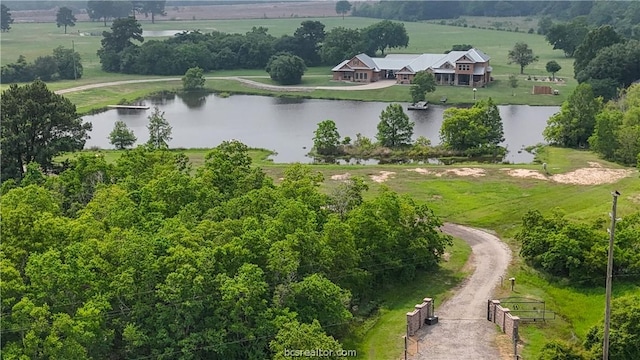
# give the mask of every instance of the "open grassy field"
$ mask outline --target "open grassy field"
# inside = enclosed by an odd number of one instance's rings
[[[467,164],[455,167],[445,166],[418,165],[431,173],[423,174],[415,171],[417,165],[393,165],[361,166],[319,165],[312,168],[324,174],[323,190],[329,191],[341,182],[330,179],[334,175],[349,173],[353,176],[362,176],[371,188],[366,196],[370,197],[376,194],[380,186],[387,186],[400,193],[409,194],[418,201],[428,204],[440,218],[446,221],[495,230],[510,246],[516,255],[520,246],[513,238],[518,229],[521,218],[527,210],[537,209],[546,214],[555,209],[561,209],[570,221],[592,221],[599,218],[607,219],[611,204],[610,193],[614,188],[623,193],[618,202],[618,215],[622,218],[640,209],[640,182],[637,169],[628,171],[625,177],[614,183],[584,185],[510,176],[506,169],[541,170],[539,165],[481,165]],[[600,323],[604,305],[604,279],[601,287],[586,287],[581,284],[570,284],[548,280],[523,263],[516,257],[508,275],[517,278],[516,292],[512,294],[506,287],[499,290],[498,297],[515,296],[530,296],[546,301],[547,309],[560,314],[556,319],[542,324],[528,324],[521,327],[520,333],[525,345],[523,351],[526,360],[534,357],[549,339],[561,339],[582,343],[589,328]],[[418,286],[403,286],[391,287],[382,295],[383,301],[380,313],[358,326],[351,337],[346,341],[345,348],[357,348],[361,359],[396,359],[400,354],[405,323],[404,313],[418,300],[425,296],[434,296],[440,304],[451,286],[460,280],[459,272],[470,250],[459,241],[451,250],[452,258],[435,277],[424,276],[419,279]],[[598,171],[592,166],[595,162],[607,169],[626,171],[621,166],[603,161],[591,152],[548,147],[539,152],[540,160],[548,163],[551,175],[564,174],[586,168]],[[269,151],[253,150],[250,153],[255,163],[276,180],[282,177],[286,164],[277,164],[268,160]],[[640,286],[625,282],[623,277],[614,280],[614,296],[640,292]],[[185,150],[196,168],[202,163],[207,149]],[[455,169],[480,168],[483,176],[460,176],[446,171]],[[372,181],[371,175],[379,175],[382,170],[394,173],[382,184]],[[116,151],[100,150],[110,162],[120,154]]]
[[[540,35],[491,30],[476,29],[408,21],[405,25],[411,41],[406,49],[390,49],[391,53],[407,52],[412,53],[442,53],[454,44],[470,43],[490,55],[495,83],[485,89],[479,89],[478,98],[490,97],[503,104],[560,105],[577,84],[572,78],[572,59],[565,58],[562,52],[555,50]],[[15,61],[20,54],[25,55],[30,62],[38,56],[48,55],[56,46],[72,47],[72,43],[83,59],[84,73],[83,78],[77,81],[52,82],[50,88],[56,90],[87,84],[122,80],[151,78],[146,76],[105,73],[101,70],[96,51],[100,48],[101,32],[106,30],[101,23],[82,22],[65,34],[52,23],[14,23],[11,31],[2,35],[0,42],[2,53],[0,61],[3,65]],[[144,30],[191,30],[198,29],[205,32],[215,30],[232,33],[243,33],[251,30],[252,26],[265,26],[275,36],[293,33],[303,19],[283,19],[219,20],[193,21],[162,21],[155,24],[143,23]],[[530,95],[531,85],[544,83],[527,80],[527,76],[521,76],[517,89],[511,89],[506,80],[510,74],[520,72],[517,65],[508,63],[507,52],[518,41],[525,41],[541,59],[525,69],[527,74],[540,77],[548,75],[544,68],[547,61],[556,60],[563,68],[556,76],[566,79],[566,83],[552,86],[560,90],[560,96]],[[410,101],[408,86],[394,86],[389,89],[352,92],[320,90],[302,95],[293,93],[288,95],[335,99],[398,101]],[[84,110],[94,105],[116,102],[123,98],[131,99],[143,94],[145,87],[127,85],[106,93],[95,92],[72,100]],[[472,94],[467,88],[459,87],[439,86],[434,94],[430,94],[429,100],[436,101],[445,95],[451,104],[472,103]],[[351,17],[344,20],[337,18],[304,19],[322,21],[326,26],[326,30],[339,26],[354,28],[363,28],[379,20]],[[258,94],[274,94],[225,80],[221,81],[210,81],[207,85],[209,90]],[[267,75],[263,70],[217,71],[206,75],[215,77]],[[330,66],[308,69],[307,75],[330,75]],[[157,91],[161,84],[148,85],[150,92]],[[317,86],[317,80],[304,79],[311,86]],[[173,89],[177,84],[167,84],[165,89]],[[2,85],[1,89],[6,89],[7,85]]]

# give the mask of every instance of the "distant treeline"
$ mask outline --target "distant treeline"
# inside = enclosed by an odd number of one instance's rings
[[[287,53],[300,57],[307,66],[332,65],[363,52],[373,56],[377,53],[384,53],[386,49],[407,46],[409,40],[404,24],[390,21],[382,21],[361,29],[349,29],[338,27],[325,32],[325,25],[318,21],[307,20],[302,22],[292,35],[284,35],[278,38],[270,35],[266,27],[255,27],[245,34],[231,34],[219,32],[203,33],[197,31],[183,32],[169,39],[145,41],[140,45],[129,40],[144,41],[140,24],[132,18],[114,20],[111,32],[103,32],[102,48],[98,52],[103,71],[151,75],[182,75],[187,69],[198,66],[205,71],[228,69],[264,69],[273,55]],[[114,36],[113,34],[127,34],[127,37]]]
[[[616,21],[620,21],[620,16],[627,19],[631,22],[640,7],[637,1],[544,1],[382,1],[378,3],[357,4],[352,11],[353,16],[369,17],[410,21],[441,19],[452,19],[461,16],[493,16],[497,17],[516,16],[549,16],[555,19],[567,20],[580,16],[589,16],[599,24],[612,24]]]

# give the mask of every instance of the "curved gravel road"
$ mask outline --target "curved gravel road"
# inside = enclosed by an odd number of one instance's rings
[[[417,335],[419,343],[419,351],[411,359],[428,360],[451,360],[470,359],[477,360],[481,359],[494,360],[502,358],[495,344],[495,338],[497,334],[495,325],[486,319],[487,300],[492,297],[493,289],[498,285],[500,278],[505,272],[511,260],[511,251],[500,239],[491,234],[481,230],[454,224],[445,224],[441,229],[445,233],[462,239],[472,247],[472,255],[469,260],[471,265],[475,268],[473,274],[456,290],[454,295],[439,307],[435,314],[439,317],[439,323],[433,326],[424,326]]]

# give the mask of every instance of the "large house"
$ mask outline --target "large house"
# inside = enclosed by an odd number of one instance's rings
[[[492,69],[489,63],[490,57],[478,49],[473,48],[466,51],[452,51],[447,54],[390,54],[383,58],[373,58],[363,53],[341,63],[332,69],[334,81],[373,82],[383,79],[396,79],[398,84],[409,84],[417,72],[425,70],[433,74],[437,83],[442,84],[460,85],[480,88],[492,80],[491,75]]]

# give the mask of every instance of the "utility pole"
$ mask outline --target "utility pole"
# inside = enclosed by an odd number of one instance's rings
[[[617,190],[612,192],[613,200],[612,211],[610,215],[611,217],[611,226],[609,230],[609,238],[608,259],[606,283],[606,293],[605,316],[603,339],[603,360],[609,360],[609,333],[610,325],[611,307],[612,277],[614,236],[616,220],[616,215],[617,199],[620,194]]]
[[[76,66],[75,51],[75,47],[74,40],[72,40],[72,56],[73,60],[74,76],[74,80],[77,80],[77,70]]]

